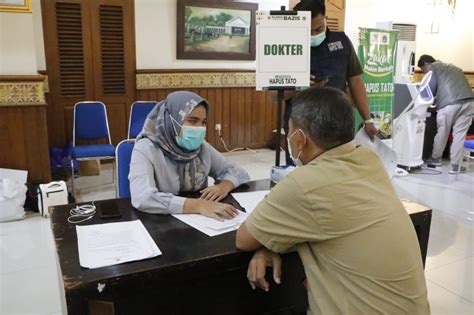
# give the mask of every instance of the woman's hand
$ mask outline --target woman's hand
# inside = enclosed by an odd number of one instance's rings
[[[219,201],[225,198],[229,193],[231,191],[235,188],[232,182],[227,180],[223,180],[222,182],[217,185],[211,186],[204,189],[199,192],[202,194],[200,198],[201,199],[213,201]]]
[[[220,221],[224,221],[224,219],[231,219],[235,217],[238,212],[236,208],[229,204],[221,203],[207,200],[187,198],[185,202],[184,209],[183,213],[198,213],[205,216],[213,218]]]

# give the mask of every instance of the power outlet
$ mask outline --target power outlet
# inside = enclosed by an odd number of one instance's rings
[[[215,127],[216,132],[217,131],[221,131],[221,124],[216,124]]]

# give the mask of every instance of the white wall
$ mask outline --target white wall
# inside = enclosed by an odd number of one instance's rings
[[[31,13],[10,13],[0,12],[0,75],[33,75],[37,74],[37,68],[35,48],[35,36],[33,24],[33,17]]]
[[[214,68],[237,69],[255,69],[255,61],[228,61],[176,60],[176,32],[177,0],[135,0],[135,20],[137,69],[174,69],[178,68],[189,69],[203,68],[208,69]],[[288,6],[288,0],[249,0],[249,2],[259,2],[259,10],[270,10],[279,9],[281,5]]]
[[[458,0],[454,14],[450,12],[446,6],[439,9],[436,13],[439,24],[439,33],[431,34],[426,32],[428,26],[433,19],[428,0],[346,0],[346,13],[345,30],[355,46],[358,46],[358,27],[375,27],[376,21],[391,21],[417,24],[417,42],[416,59],[423,54],[429,54],[437,59],[455,64],[465,71],[474,71],[474,0]],[[448,0],[437,1],[444,3]]]
[[[176,14],[177,0],[135,0],[135,6],[137,69],[207,68],[246,69],[255,69],[255,62],[243,61],[210,61],[188,60],[176,60]],[[41,6],[41,0],[32,0],[32,13],[0,13],[0,75],[36,75],[38,70],[46,70],[45,54]],[[277,9],[282,5],[288,6],[288,0],[252,0],[259,3],[259,9],[266,10]]]
[[[474,71],[474,29],[473,24],[474,0],[457,0],[457,7],[453,15],[447,9],[438,11],[439,34],[426,34],[426,27],[432,18],[428,8],[428,0],[346,0],[346,31],[356,47],[358,42],[358,27],[374,27],[376,22],[392,20],[417,24],[417,57],[424,53],[428,53],[441,60],[454,63],[466,71]],[[255,69],[255,62],[243,61],[214,61],[176,60],[176,0],[135,0],[137,69],[215,68],[238,69]],[[33,13],[0,13],[0,75],[22,75],[36,74],[38,70],[46,70],[40,0],[33,0]],[[282,5],[288,5],[288,0],[256,0],[262,10],[278,9]]]
[[[41,9],[41,0],[32,0],[33,25],[35,36],[35,49],[37,66],[37,70],[46,70],[45,52],[43,34],[42,14]]]

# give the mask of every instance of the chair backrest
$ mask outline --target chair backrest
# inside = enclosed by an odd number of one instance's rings
[[[128,139],[132,139],[136,137],[141,131],[143,127],[145,120],[147,116],[157,103],[158,102],[152,101],[137,101],[132,104],[131,107],[128,132]]]
[[[127,140],[124,140],[119,143],[116,148],[116,156],[117,178],[117,194],[119,198],[126,198],[130,197],[130,184],[128,178],[130,167],[131,156],[135,142],[132,138]]]
[[[464,144],[464,148],[470,151],[474,151],[474,140],[465,140]]]
[[[415,105],[424,105],[428,104],[430,105],[434,102],[434,98],[433,94],[429,85],[432,75],[432,71],[425,74],[422,80],[418,85],[418,83],[414,84],[407,84],[410,93]]]
[[[106,108],[104,104],[105,103],[93,101],[94,102],[82,102],[76,103],[74,107],[73,128],[73,146],[75,146],[76,139],[89,140],[96,140],[104,138],[108,138],[110,144],[111,144],[111,140]]]
[[[431,78],[433,74],[432,71],[428,71],[430,72],[426,73],[421,82],[419,87],[420,95],[421,99],[425,102],[428,102],[433,103],[434,101],[434,96],[431,89],[429,85]]]

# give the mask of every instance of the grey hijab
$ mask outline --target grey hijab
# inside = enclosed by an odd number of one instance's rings
[[[144,127],[136,139],[147,138],[160,148],[167,157],[178,163],[180,180],[180,188],[181,192],[195,191],[204,187],[207,183],[207,174],[204,173],[201,160],[199,154],[202,146],[194,151],[189,151],[180,147],[177,143],[176,138],[180,132],[182,123],[198,105],[203,105],[208,112],[208,102],[197,94],[185,91],[178,91],[168,95],[166,99],[157,104],[148,115],[145,121]],[[176,120],[180,125],[175,122]]]

